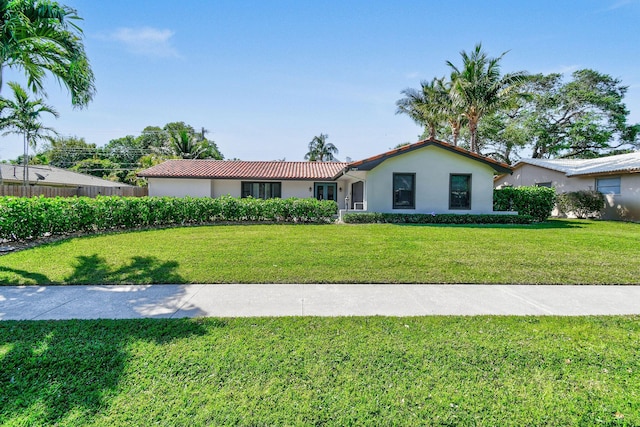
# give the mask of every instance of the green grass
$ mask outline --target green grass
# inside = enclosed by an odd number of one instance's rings
[[[186,425],[190,426],[359,425],[437,426],[498,425],[503,426],[640,425],[640,317],[477,317],[383,318],[287,318],[84,321],[0,321],[0,424],[5,426],[48,425],[73,426]]]
[[[258,225],[191,227],[112,234],[71,239],[10,254],[0,257],[0,284],[163,283],[518,283],[541,284],[638,284],[640,279],[640,224],[598,221],[556,221],[530,226],[452,226],[362,225]]]

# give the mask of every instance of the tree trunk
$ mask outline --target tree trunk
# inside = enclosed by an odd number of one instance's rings
[[[24,144],[23,165],[23,186],[26,187],[28,186],[28,181],[29,177],[28,172],[28,141],[26,133],[25,133],[23,138],[24,140]]]
[[[436,135],[436,127],[433,125],[429,125],[429,139],[435,139]]]
[[[473,120],[469,120],[470,140],[470,148],[472,152],[480,154],[479,153],[479,151],[477,141],[477,122]]]

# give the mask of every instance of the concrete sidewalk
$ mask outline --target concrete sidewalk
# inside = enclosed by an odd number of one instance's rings
[[[0,286],[0,320],[84,319],[107,318],[113,319],[150,317],[159,318],[174,318],[208,316],[213,317],[292,316],[356,316],[375,315],[398,316],[449,315],[601,315],[640,314],[640,286],[557,286],[501,285],[357,285],[335,284],[331,285],[313,284],[306,285],[286,284],[244,284],[210,285],[193,285],[77,286]]]

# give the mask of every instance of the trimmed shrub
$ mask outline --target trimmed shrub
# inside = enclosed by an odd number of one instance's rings
[[[521,187],[507,187],[494,190],[494,211],[516,211],[522,215],[527,215],[533,217],[535,221],[545,221],[551,214],[555,205],[556,195],[554,188],[533,186],[523,186]]]
[[[462,214],[406,214],[384,213],[348,213],[343,216],[343,222],[352,224],[375,223],[408,224],[529,224],[533,222],[533,217],[525,215],[498,215],[490,214],[484,215]]]
[[[332,201],[320,201],[310,198],[269,199],[265,200],[249,198],[241,199],[226,196],[218,198],[132,197],[108,196],[99,196],[94,199],[85,197],[61,198],[46,198],[41,196],[32,198],[0,197],[0,238],[8,240],[19,240],[42,237],[48,234],[63,234],[77,232],[88,232],[156,226],[215,223],[216,222],[281,222],[304,223],[327,223],[333,220],[338,211],[338,205]]]
[[[564,214],[573,213],[579,218],[598,217],[605,206],[605,198],[603,194],[594,190],[581,190],[579,191],[563,193],[558,195],[557,200],[558,210]]]

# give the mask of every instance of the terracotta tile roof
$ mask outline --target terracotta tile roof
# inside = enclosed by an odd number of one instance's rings
[[[349,168],[357,168],[363,170],[368,170],[372,169],[388,158],[392,157],[424,147],[431,145],[437,146],[487,164],[494,168],[495,172],[506,173],[512,173],[512,169],[509,165],[475,153],[448,143],[434,139],[427,139],[421,141],[394,149],[381,154],[358,161],[349,164]]]
[[[251,179],[268,180],[272,179],[285,180],[332,180],[349,164],[344,162],[313,162],[305,161],[298,162],[276,161],[235,161],[213,160],[169,160],[137,174],[142,177],[157,177],[227,179]]]

